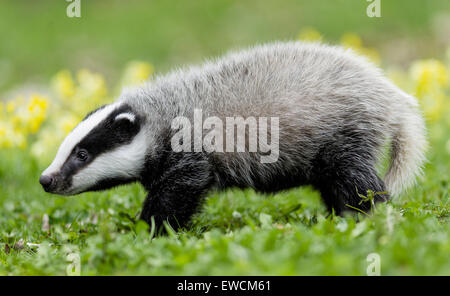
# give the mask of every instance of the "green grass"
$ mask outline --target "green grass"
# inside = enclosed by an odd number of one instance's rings
[[[433,150],[429,156],[430,160],[425,169],[425,175],[414,189],[397,200],[378,205],[374,214],[343,217],[328,216],[318,193],[306,187],[267,196],[248,190],[233,189],[220,193],[212,192],[190,228],[164,237],[151,237],[145,223],[135,221],[146,193],[137,185],[127,186],[100,193],[89,193],[69,198],[53,196],[44,193],[37,181],[42,168],[25,153],[2,151],[0,171],[0,205],[3,210],[0,219],[0,274],[33,275],[64,275],[69,264],[67,255],[71,253],[80,254],[82,275],[110,274],[185,275],[366,275],[367,256],[374,252],[381,256],[381,275],[449,275],[450,271],[449,179],[448,170],[450,158],[443,141],[436,139],[432,143]],[[43,229],[43,215],[49,216],[49,229]]]

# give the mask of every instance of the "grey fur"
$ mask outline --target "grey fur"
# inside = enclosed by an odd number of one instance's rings
[[[230,175],[252,187],[255,173],[264,180],[281,172],[301,169],[307,177],[313,170],[313,161],[321,147],[332,139],[343,128],[355,129],[362,134],[369,149],[374,151],[373,160],[361,159],[359,166],[372,166],[378,161],[383,143],[392,139],[392,161],[385,180],[390,193],[397,194],[413,183],[424,160],[424,152],[426,145],[424,122],[418,110],[416,100],[388,81],[374,65],[349,50],[314,43],[289,42],[269,44],[229,54],[217,60],[207,62],[201,66],[177,70],[140,87],[125,90],[120,98],[145,115],[150,139],[155,139],[160,133],[165,133],[175,117],[180,115],[192,118],[193,108],[203,109],[204,116],[217,116],[221,118],[228,116],[268,116],[280,116],[280,160],[270,167],[260,163],[257,156],[243,153],[216,153],[212,157],[229,171]],[[149,156],[157,153],[155,141],[149,148]]]

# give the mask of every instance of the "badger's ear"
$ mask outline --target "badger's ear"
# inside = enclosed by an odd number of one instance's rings
[[[116,116],[115,119],[116,122],[125,120],[133,124],[134,123],[136,122],[136,115],[130,112],[124,112],[126,113],[121,113]]]
[[[135,114],[131,112],[124,112],[115,116],[114,120],[114,124],[115,128],[117,131],[121,130],[131,134],[138,131],[140,128],[140,122],[139,117]]]

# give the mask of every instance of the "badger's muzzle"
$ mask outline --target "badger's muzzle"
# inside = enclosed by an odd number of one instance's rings
[[[50,176],[46,175],[42,175],[39,179],[39,181],[43,188],[46,192],[52,192],[52,191],[54,188],[55,183],[56,183],[54,178]]]

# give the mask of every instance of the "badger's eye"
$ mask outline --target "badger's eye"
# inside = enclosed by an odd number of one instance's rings
[[[79,150],[77,153],[77,157],[80,161],[84,161],[88,158],[88,154],[86,150],[82,149],[83,150]]]

